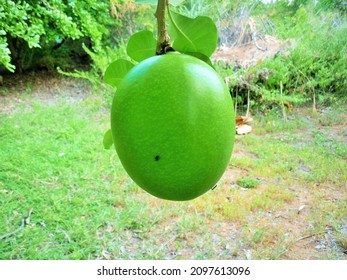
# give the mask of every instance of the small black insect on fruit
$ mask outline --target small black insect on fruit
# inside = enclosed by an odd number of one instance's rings
[[[157,155],[154,157],[155,161],[159,161],[160,158],[159,155]]]

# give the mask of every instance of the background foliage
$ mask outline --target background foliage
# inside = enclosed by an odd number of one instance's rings
[[[258,36],[270,35],[284,42],[291,40],[296,44],[287,52],[279,52],[273,57],[251,66],[241,68],[236,65],[215,65],[216,70],[229,79],[231,91],[240,108],[263,111],[276,107],[283,103],[297,105],[315,101],[326,105],[345,99],[347,68],[347,39],[346,0],[296,0],[292,1],[282,0],[267,5],[257,0],[218,0],[214,1],[202,0],[185,0],[171,10],[195,19],[199,15],[211,17],[217,25],[219,45],[231,47],[247,43],[252,43],[250,25],[250,20],[256,23]],[[22,1],[0,0],[0,72],[13,71],[20,72],[40,69],[57,70],[67,75],[88,79],[96,87],[104,86],[102,79],[108,65],[118,59],[127,59],[126,44],[130,36],[141,30],[147,30],[156,34],[155,6],[139,5],[133,0],[89,0],[85,1],[33,0]],[[269,76],[265,80],[257,74],[269,70]],[[242,87],[245,81],[249,86]]]
[[[343,34],[347,34],[347,23],[345,15],[341,14],[341,10],[327,9],[331,6],[324,6],[324,0],[315,4],[310,1],[305,1],[305,5],[295,5],[296,1],[289,7],[282,1],[272,7],[266,14],[273,23],[276,28],[272,30],[271,34],[283,39],[295,39],[298,45],[287,54],[280,53],[272,59],[265,62],[255,69],[260,69],[266,67],[275,72],[266,85],[261,86],[266,90],[270,90],[278,88],[281,80],[284,86],[285,94],[294,96],[298,102],[312,99],[312,94],[317,94],[321,101],[331,103],[344,96],[347,84],[347,47],[347,37]]]
[[[0,65],[11,71],[21,72],[25,70],[43,67],[52,70],[57,66],[72,69],[77,66],[76,62],[80,64],[89,64],[88,56],[82,46],[83,42],[96,53],[106,53],[108,46],[117,46],[130,33],[134,32],[136,24],[146,17],[141,13],[147,9],[136,5],[131,1],[103,0],[99,1],[93,0],[80,1],[40,0],[14,1],[10,0],[0,0]],[[70,62],[74,62],[71,67]]]

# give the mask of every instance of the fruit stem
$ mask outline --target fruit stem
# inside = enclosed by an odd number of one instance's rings
[[[169,42],[170,42],[170,38],[167,32],[166,25],[166,7],[167,7],[169,3],[167,2],[170,0],[158,0],[157,8],[155,14],[155,15],[157,19],[157,28],[158,36],[157,47],[156,51],[157,55],[163,54],[172,49]]]

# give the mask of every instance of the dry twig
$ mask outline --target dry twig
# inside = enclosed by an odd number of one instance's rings
[[[157,254],[167,246],[169,246],[172,242],[176,240],[177,236],[178,235],[174,235],[173,237],[168,240],[168,241],[161,245],[159,249],[157,250],[156,254]]]
[[[300,238],[296,240],[296,242],[306,239],[310,238],[316,235],[315,233],[313,234],[307,235]]]
[[[28,212],[27,216],[22,218],[21,223],[21,225],[15,230],[9,233],[5,234],[1,236],[0,235],[0,240],[10,237],[14,235],[22,229],[28,224],[30,223],[30,217],[33,211],[32,207]]]

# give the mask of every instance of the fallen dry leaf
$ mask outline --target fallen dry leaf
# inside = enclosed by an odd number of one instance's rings
[[[252,127],[248,125],[242,125],[237,127],[236,128],[236,133],[239,135],[244,135],[250,133],[252,131]]]
[[[235,120],[236,124],[236,134],[240,135],[244,135],[249,133],[252,131],[252,127],[249,125],[248,124],[254,120],[250,117],[244,116],[236,116]]]

